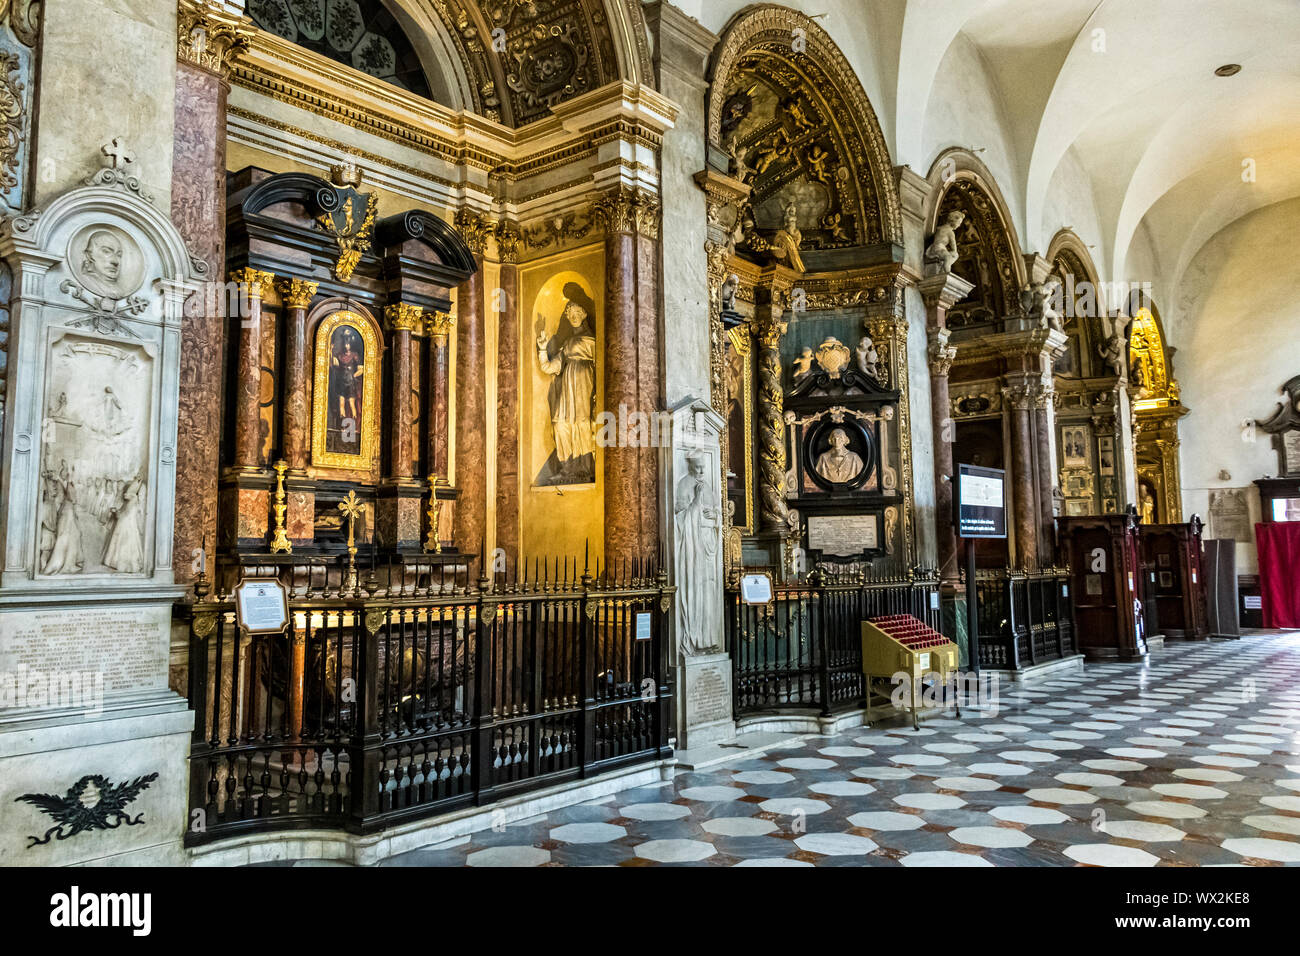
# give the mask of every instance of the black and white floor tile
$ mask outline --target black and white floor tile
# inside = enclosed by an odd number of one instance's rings
[[[798,738],[775,750],[617,795],[388,859],[390,866],[603,866],[612,865],[797,866],[1199,866],[1300,864],[1300,633],[1257,633],[1235,642],[1171,643],[1144,663],[1088,664],[1082,673],[1021,686],[1002,685],[996,706],[928,719],[917,732],[906,726],[861,728],[833,736]]]

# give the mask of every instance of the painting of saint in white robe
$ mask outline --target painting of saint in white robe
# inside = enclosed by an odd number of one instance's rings
[[[596,373],[596,341],[594,327],[594,302],[576,282],[565,284],[563,291],[566,301],[555,335],[547,335],[544,318],[538,317],[537,360],[541,372],[551,378],[548,396],[554,450],[537,476],[536,485],[564,485],[593,483],[595,479],[595,435],[594,424]]]

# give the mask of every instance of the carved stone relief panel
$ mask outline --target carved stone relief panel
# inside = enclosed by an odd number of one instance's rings
[[[148,450],[153,426],[154,350],[141,342],[115,341],[53,327],[46,363],[47,370],[40,444],[40,510],[37,573],[42,576],[100,573],[138,574],[146,571],[150,557],[144,552],[149,486]]]
[[[124,575],[134,579],[133,587],[170,586],[182,307],[204,267],[192,258],[169,218],[155,208],[134,173],[130,151],[116,139],[102,150],[105,168],[37,213],[5,220],[0,231],[0,251],[14,275],[15,340],[10,342],[13,440],[7,448],[2,491],[5,559],[0,589],[121,588]]]

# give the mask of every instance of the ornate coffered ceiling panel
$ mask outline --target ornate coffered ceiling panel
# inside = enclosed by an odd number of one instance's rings
[[[620,78],[620,66],[604,3],[599,0],[427,0],[445,27],[459,62],[454,67],[467,78],[472,110],[491,120],[516,128],[547,116],[554,105]],[[430,98],[430,87],[413,45],[380,0],[248,0],[247,12],[259,26],[304,47],[417,94]],[[625,4],[624,15],[640,19],[640,10]]]

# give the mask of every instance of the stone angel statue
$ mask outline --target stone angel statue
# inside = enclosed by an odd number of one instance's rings
[[[956,231],[964,223],[965,215],[961,210],[953,210],[945,217],[945,221],[936,227],[931,242],[924,252],[923,261],[927,275],[950,273],[959,256]]]
[[[1100,354],[1117,376],[1125,376],[1126,371],[1128,344],[1128,329],[1131,319],[1123,315],[1110,316],[1103,313],[1100,317],[1101,331],[1101,339],[1098,346]]]

